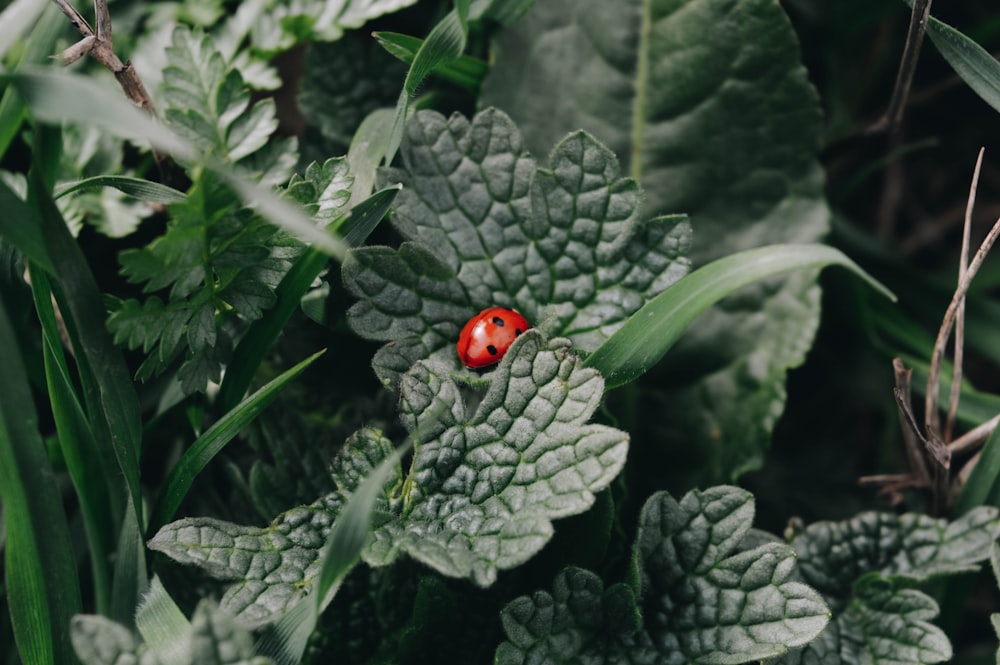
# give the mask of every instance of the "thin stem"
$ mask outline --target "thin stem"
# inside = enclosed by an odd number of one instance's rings
[[[899,125],[902,115],[911,87],[930,11],[932,0],[915,0],[913,6],[906,40],[892,95],[886,113],[867,132],[876,133],[886,131],[894,131]]]

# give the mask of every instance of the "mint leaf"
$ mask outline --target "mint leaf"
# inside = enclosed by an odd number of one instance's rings
[[[72,618],[70,626],[70,637],[77,656],[84,665],[119,665],[126,662],[134,662],[143,665],[155,665],[159,662],[151,654],[146,653],[144,658],[140,656],[138,646],[131,632],[123,626],[105,617],[97,615],[78,615]]]
[[[402,420],[414,439],[414,455],[405,483],[400,472],[386,482],[375,517],[374,535],[361,556],[372,566],[386,566],[405,553],[448,576],[467,577],[483,587],[494,582],[498,571],[519,565],[538,552],[553,535],[551,520],[584,512],[623,467],[628,445],[627,433],[602,425],[586,424],[603,396],[603,381],[596,371],[584,369],[564,338],[548,341],[535,329],[520,336],[498,367],[484,396],[469,416],[458,386],[440,365],[421,361],[404,376],[400,390]],[[309,505],[280,514],[268,528],[247,527],[209,518],[185,518],[163,527],[147,545],[180,562],[199,566],[216,578],[237,581],[224,595],[220,606],[236,615],[242,626],[254,627],[270,621],[309,592],[317,575],[321,549],[343,504],[364,478],[393,450],[391,443],[374,430],[361,430],[348,439],[331,466],[337,489]]]
[[[823,194],[824,178],[818,160],[823,125],[817,95],[808,80],[792,26],[779,3],[768,0],[680,0],[664,3],[624,0],[611,11],[603,0],[551,0],[535,3],[527,15],[497,37],[494,67],[485,81],[481,103],[499,106],[524,128],[526,148],[539,155],[572,128],[583,128],[608,145],[645,191],[644,208],[651,215],[680,211],[690,215],[698,239],[689,254],[697,267],[735,252],[770,244],[816,242],[828,231],[830,215]],[[813,272],[804,272],[779,285],[772,282],[745,289],[699,318],[673,353],[662,361],[654,390],[648,390],[638,409],[663,414],[642,433],[645,439],[667,442],[663,458],[691,460],[689,464],[672,466],[670,487],[706,486],[727,481],[760,464],[786,400],[784,384],[787,370],[803,363],[819,322],[820,296]]]
[[[400,394],[403,423],[415,438],[414,452],[401,515],[376,530],[375,540],[363,556],[372,565],[386,565],[404,552],[446,575],[471,578],[480,587],[492,584],[499,570],[518,566],[539,551],[553,534],[552,519],[582,513],[594,502],[594,495],[615,478],[624,464],[628,443],[627,433],[602,425],[586,424],[603,396],[603,380],[596,371],[583,369],[564,338],[546,342],[539,331],[528,331],[516,341],[495,371],[490,386],[475,411],[468,415],[458,387],[440,365],[420,361],[402,378]]]
[[[552,594],[544,591],[512,601],[501,613],[508,640],[497,649],[497,662],[506,665],[529,662],[586,663],[658,662],[671,663],[740,663],[776,656],[815,637],[826,625],[830,613],[817,593],[794,579],[794,552],[786,545],[771,542],[747,549],[747,539],[754,511],[752,496],[744,490],[726,486],[688,493],[679,503],[664,491],[651,496],[642,510],[629,581],[606,589],[596,574],[570,567],[556,577]]]
[[[397,384],[400,371],[421,358],[435,358],[456,371],[460,365],[452,347],[463,324],[481,309],[493,305],[514,308],[551,335],[565,336],[585,352],[594,349],[649,299],[687,273],[689,263],[684,255],[690,243],[690,229],[683,217],[661,217],[642,222],[639,213],[640,191],[634,180],[621,177],[617,158],[604,146],[583,131],[568,136],[552,150],[549,169],[537,168],[534,159],[524,151],[520,133],[504,113],[488,109],[469,120],[457,115],[448,118],[430,111],[418,112],[408,126],[401,152],[403,168],[383,171],[384,180],[403,183],[392,221],[407,241],[397,250],[377,246],[355,250],[343,271],[346,287],[361,300],[348,311],[350,325],[365,338],[394,342],[380,350],[372,364],[385,384]]]
[[[190,658],[184,662],[200,665],[270,665],[272,661],[256,654],[252,635],[234,622],[232,617],[210,601],[203,600],[197,606],[186,635],[172,636],[179,642],[184,643],[183,653]],[[78,615],[72,619],[70,630],[73,646],[83,665],[122,665],[126,663],[134,663],[138,665],[159,665],[162,661],[144,644],[138,644],[127,628],[105,617],[94,615]]]
[[[799,556],[801,577],[821,593],[834,612],[833,621],[815,641],[787,655],[782,662],[807,663],[835,654],[846,663],[885,662],[905,664],[937,663],[951,658],[951,646],[944,633],[929,622],[939,611],[934,600],[919,590],[907,587],[940,576],[976,570],[978,563],[986,559],[1000,526],[1000,510],[979,506],[953,522],[915,514],[900,515],[866,512],[844,522],[819,522],[794,535],[792,544]]]

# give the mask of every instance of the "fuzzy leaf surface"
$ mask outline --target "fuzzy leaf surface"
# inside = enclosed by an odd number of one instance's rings
[[[482,587],[493,583],[499,570],[517,566],[538,552],[553,535],[552,520],[585,511],[623,467],[628,445],[628,434],[606,426],[587,423],[603,396],[603,381],[596,371],[582,368],[565,339],[547,341],[539,331],[528,331],[517,340],[494,373],[493,381],[473,411],[465,404],[458,386],[440,365],[420,362],[409,371],[401,382],[401,419],[414,438],[414,455],[405,484],[400,471],[386,482],[374,519],[374,536],[361,555],[372,566],[386,566],[404,553],[446,575],[469,578]],[[248,527],[208,518],[187,518],[165,525],[148,544],[180,562],[199,566],[218,579],[237,580],[222,597],[221,606],[237,615],[241,625],[253,627],[270,621],[309,592],[317,575],[321,550],[343,504],[358,485],[393,450],[392,443],[373,430],[361,430],[350,437],[330,468],[338,489],[311,504],[282,513],[266,528]]]
[[[354,331],[369,339],[396,342],[380,350],[373,363],[382,381],[396,385],[399,374],[417,360],[432,357],[457,370],[460,366],[452,347],[463,324],[480,310],[494,305],[516,309],[548,334],[567,337],[581,350],[592,351],[648,300],[687,273],[690,227],[681,215],[644,220],[640,215],[641,190],[633,180],[621,176],[617,157],[585,131],[571,134],[556,145],[549,158],[549,168],[540,168],[525,149],[520,132],[503,112],[491,109],[477,114],[471,121],[457,114],[449,118],[430,111],[418,112],[408,125],[401,149],[402,168],[383,171],[384,181],[403,183],[391,221],[407,241],[398,249],[371,247],[355,250],[343,270],[345,285],[360,301],[347,312]]]
[[[592,572],[570,568],[557,575],[552,594],[544,591],[514,600],[501,614],[508,640],[497,650],[497,662],[506,665],[531,662],[576,663],[739,663],[776,656],[815,637],[828,622],[829,610],[815,591],[794,579],[795,554],[786,544],[768,543],[749,548],[744,543],[754,514],[753,497],[742,489],[722,486],[689,493],[679,502],[666,493],[654,494],[642,510],[629,581],[604,589],[603,582]]]
[[[804,580],[821,592],[835,614],[827,629],[813,642],[784,656],[783,663],[809,663],[818,662],[918,664],[942,662],[951,658],[951,645],[946,635],[930,621],[938,615],[937,603],[921,591],[908,587],[941,576],[972,571],[988,556],[999,526],[998,509],[980,506],[951,522],[917,514],[863,513],[843,522],[816,522],[794,536],[792,544],[799,556],[799,570]]]
[[[526,148],[538,154],[571,129],[581,127],[609,146],[645,191],[644,208],[651,215],[678,212],[689,214],[697,239],[689,254],[697,267],[741,250],[772,244],[818,242],[827,231],[830,216],[823,194],[824,178],[817,159],[822,129],[820,108],[802,63],[795,34],[781,4],[772,0],[626,0],[614,4],[596,0],[552,0],[535,3],[527,15],[500,35],[492,69],[484,85],[483,103],[497,105],[524,128]],[[660,415],[643,435],[664,442],[663,457],[643,459],[641,465],[660,466],[665,459],[688,458],[692,464],[673,467],[672,487],[706,486],[727,481],[759,464],[785,403],[785,371],[802,363],[818,326],[821,297],[811,270],[780,284],[770,281],[743,290],[703,315],[648,379],[658,387],[645,393],[639,410]]]

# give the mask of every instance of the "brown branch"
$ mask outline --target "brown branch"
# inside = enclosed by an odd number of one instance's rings
[[[866,132],[872,134],[887,131],[893,131],[899,126],[904,108],[910,91],[930,11],[932,0],[914,0],[905,44],[892,95],[886,113]]]

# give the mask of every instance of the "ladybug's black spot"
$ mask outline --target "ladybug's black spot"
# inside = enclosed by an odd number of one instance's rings
[[[492,316],[492,321],[496,326],[500,327],[504,327],[505,323],[504,319],[498,316],[494,316],[493,318]]]
[[[521,333],[522,335],[522,331],[518,328],[516,328],[515,331],[515,337],[520,336]]]
[[[492,345],[488,345],[486,348],[489,353],[495,357],[498,353],[496,346]]]

